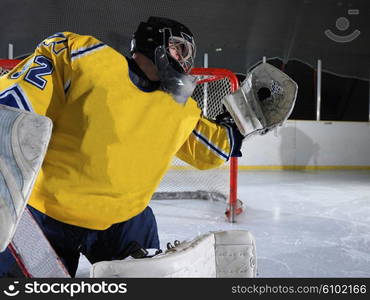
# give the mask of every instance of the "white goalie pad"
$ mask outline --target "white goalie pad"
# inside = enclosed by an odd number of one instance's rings
[[[90,277],[102,277],[111,278],[115,277],[126,278],[136,277],[137,278],[187,278],[192,277],[217,278],[249,278],[256,277],[256,249],[254,237],[250,232],[243,230],[232,230],[228,231],[211,232],[200,236],[191,241],[185,241],[161,254],[155,256],[151,258],[131,259],[98,262],[92,265],[90,273]]]
[[[288,75],[268,63],[262,63],[256,67],[247,75],[245,80],[239,89],[235,93],[228,95],[223,99],[223,103],[231,115],[243,136],[248,136],[255,133],[262,134],[271,129],[283,124],[288,118],[293,110],[297,96],[298,86]]]
[[[50,138],[52,129],[52,123],[50,119],[46,117],[0,104],[0,252],[4,250],[12,240],[19,221],[27,203],[44,158]]]

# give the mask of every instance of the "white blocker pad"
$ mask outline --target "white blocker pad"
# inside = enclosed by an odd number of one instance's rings
[[[297,96],[298,86],[289,76],[275,67],[267,63],[262,63],[249,72],[241,86],[235,93],[228,95],[223,99],[223,103],[233,118],[239,130],[243,136],[248,136],[257,133],[262,134],[284,123],[288,118],[293,110]]]
[[[5,250],[13,238],[18,223],[21,217],[29,198],[34,184],[42,164],[52,132],[52,121],[46,117],[0,104],[0,252]]]
[[[228,231],[212,232],[199,236],[191,241],[186,241],[171,249],[162,254],[150,258],[134,259],[129,258],[122,260],[97,262],[91,266],[90,277],[106,277],[111,278],[115,277],[128,278],[132,277],[151,278],[176,278],[201,277],[212,278],[216,277],[223,278],[249,278],[256,277],[256,248],[254,238],[250,232],[243,230],[232,230]]]

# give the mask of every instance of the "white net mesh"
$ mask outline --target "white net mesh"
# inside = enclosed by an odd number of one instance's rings
[[[0,77],[8,73],[10,71],[8,69],[2,68],[0,65]]]
[[[214,81],[206,82],[198,84],[192,96],[198,103],[198,105],[202,110],[204,115],[209,119],[215,120],[216,116],[224,112],[225,110],[223,107],[221,100],[225,97],[225,95],[229,94],[231,90],[231,84],[229,78],[224,78]],[[204,80],[211,76],[200,76],[200,80]]]
[[[230,171],[228,163],[221,167],[209,170],[198,170],[177,158],[174,158],[170,169],[161,182],[159,187],[153,197],[153,199],[209,199],[225,201],[229,198],[230,180]],[[224,77],[211,81],[207,81],[197,85],[192,97],[198,102],[198,106],[202,109],[204,115],[209,119],[214,120],[217,116],[225,111],[221,101],[224,97],[232,91],[229,77]],[[201,82],[208,78],[210,79],[214,76],[208,75],[201,75],[197,80]]]

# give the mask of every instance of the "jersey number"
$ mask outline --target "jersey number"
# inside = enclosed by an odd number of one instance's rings
[[[42,77],[53,73],[54,67],[52,61],[48,58],[44,56],[40,55],[35,57],[34,62],[38,64],[38,66],[33,67],[29,70],[25,76],[24,80],[34,85],[40,89],[43,90],[47,84],[47,80]]]

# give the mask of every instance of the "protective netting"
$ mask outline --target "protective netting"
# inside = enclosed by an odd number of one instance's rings
[[[197,102],[199,107],[202,109],[204,115],[209,119],[215,120],[217,116],[225,111],[221,101],[231,90],[231,84],[229,78],[223,78],[218,80],[209,82],[207,81],[197,85],[192,96]],[[200,76],[199,81],[207,80],[208,76]]]
[[[10,70],[0,67],[0,77],[8,73],[9,71]]]

